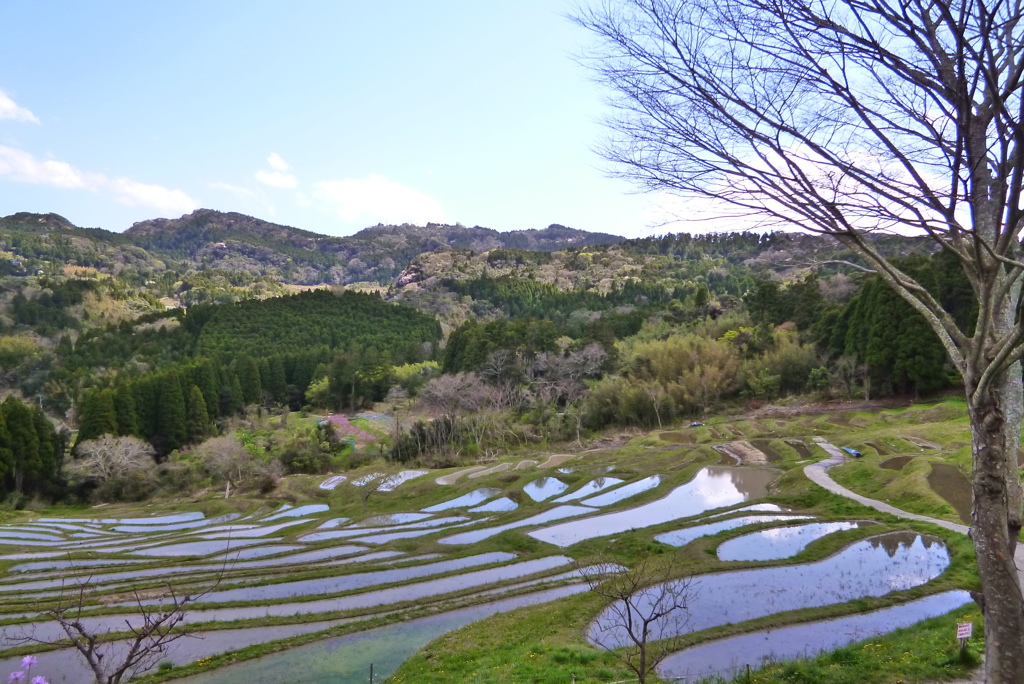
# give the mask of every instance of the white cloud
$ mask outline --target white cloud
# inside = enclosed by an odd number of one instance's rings
[[[289,171],[291,167],[280,155],[274,152],[267,157],[267,162],[270,167],[276,171],[285,172]]]
[[[34,123],[39,124],[39,119],[29,110],[18,105],[0,89],[0,120],[5,119],[9,119]]]
[[[102,180],[102,175],[84,173],[63,162],[51,160],[39,160],[29,153],[10,147],[0,146],[0,177],[6,177],[19,182],[46,185],[61,188],[97,190]]]
[[[197,208],[195,203],[187,194],[180,190],[167,188],[157,185],[142,183],[125,178],[118,178],[107,182],[107,186],[111,192],[115,201],[126,206],[139,207],[153,207],[167,214],[186,214]]]
[[[254,174],[257,181],[267,186],[284,189],[291,189],[297,187],[298,181],[296,177],[292,174],[274,171],[259,170]]]
[[[370,222],[399,223],[405,222],[423,224],[430,222],[447,222],[447,215],[439,202],[424,192],[390,181],[383,177],[372,174],[363,179],[350,178],[341,180],[320,182],[314,185],[314,196],[331,207],[341,219],[348,221],[365,220]]]
[[[154,208],[167,213],[187,213],[198,206],[185,192],[157,185],[141,183],[128,178],[110,178],[103,174],[82,171],[64,162],[37,159],[30,153],[10,147],[0,146],[0,177],[19,182],[56,187],[62,189],[82,189],[98,193],[108,193],[114,201],[126,206]]]
[[[255,171],[255,179],[262,184],[270,187],[282,189],[295,189],[298,185],[298,179],[294,174],[290,173],[291,167],[278,153],[272,152],[266,160],[272,171],[262,170]]]

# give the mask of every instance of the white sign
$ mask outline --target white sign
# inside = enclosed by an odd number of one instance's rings
[[[971,637],[973,632],[973,623],[958,623],[957,628],[957,639],[967,639]]]

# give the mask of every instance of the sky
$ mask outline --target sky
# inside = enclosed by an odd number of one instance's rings
[[[291,0],[176,0],[172,2],[5,0],[0,6],[5,37],[0,46],[0,184],[0,216],[22,211],[59,213],[76,225],[122,231],[141,219],[175,218],[199,208],[238,212],[324,234],[347,235],[377,223],[459,223],[505,230],[543,228],[552,223],[633,237],[687,229],[685,225],[663,226],[660,200],[606,175],[607,165],[594,150],[603,139],[604,92],[576,60],[592,38],[565,17],[576,4],[568,0],[485,2],[478,0]]]

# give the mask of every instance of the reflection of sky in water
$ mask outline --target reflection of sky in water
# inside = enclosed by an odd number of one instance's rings
[[[706,643],[671,655],[658,666],[658,673],[664,678],[681,678],[687,682],[712,674],[730,677],[739,675],[748,664],[755,668],[767,663],[808,657],[909,626],[921,620],[942,615],[972,601],[967,591],[949,591],[873,612],[824,621],[752,633]],[[722,671],[730,667],[731,673]]]
[[[478,489],[453,499],[422,509],[423,511],[432,513],[460,507],[470,507],[481,503],[497,495],[502,491],[498,488],[492,487]]]
[[[592,497],[582,502],[584,505],[600,507],[613,504],[654,488],[660,484],[660,475],[653,475],[641,480],[623,486],[601,495]]]
[[[430,514],[420,513],[392,513],[372,516],[352,525],[352,527],[371,527],[397,525],[418,521],[431,517]]]
[[[843,603],[859,598],[883,596],[891,592],[920,586],[940,575],[950,563],[946,546],[931,541],[926,545],[920,535],[915,535],[912,544],[897,543],[895,553],[890,555],[887,547],[867,539],[851,545],[835,556],[813,563],[712,574],[694,578],[688,603],[689,610],[685,628],[661,622],[651,632],[665,638],[676,633],[688,633],[730,623],[737,623],[785,611]],[[612,614],[607,608],[589,629],[589,637],[607,647],[626,645],[628,637],[621,628],[615,626]],[[651,588],[640,596],[641,605],[649,605],[657,596],[657,588]]]
[[[555,502],[563,502],[580,499],[608,488],[621,484],[623,480],[611,477],[599,477],[587,483],[579,489],[555,500]]]
[[[358,528],[351,526],[341,530],[317,532],[311,533],[298,538],[298,542],[311,542],[342,538],[347,538],[378,533],[386,533],[417,529],[441,527],[458,523],[466,522],[468,518],[461,516],[450,516],[452,517],[437,518],[399,525],[371,528]],[[429,530],[423,534],[430,534]]]
[[[262,519],[263,523],[282,518],[299,517],[311,514],[323,512],[329,510],[329,506],[324,504],[313,504],[281,511]]]
[[[756,516],[744,516],[701,525],[697,525],[655,536],[656,541],[675,546],[683,546],[701,537],[709,536],[724,531],[750,525],[770,522],[808,519],[812,516],[793,516],[760,515]]]
[[[376,585],[386,584],[438,574],[454,572],[470,567],[514,560],[516,555],[504,552],[493,552],[430,564],[398,569],[288,582],[257,587],[247,587],[209,593],[202,598],[202,603],[216,603],[234,601],[269,600],[349,591]]]
[[[825,523],[814,523],[789,527],[777,527],[759,531],[726,541],[718,547],[718,557],[724,561],[755,560],[770,560],[786,558],[801,552],[812,542],[834,532],[857,528],[858,524],[854,522],[829,522]]]
[[[559,519],[581,515],[595,510],[584,506],[560,506],[532,517],[498,526],[465,532],[441,539],[439,543],[448,544],[464,544],[475,543],[509,529],[541,524]]]
[[[469,512],[479,513],[482,512],[507,512],[516,510],[519,504],[506,497],[501,498],[469,509]]]
[[[523,491],[535,501],[543,501],[551,497],[563,493],[569,486],[558,479],[551,477],[542,477],[525,485]]]
[[[776,475],[776,471],[706,467],[700,470],[691,481],[678,487],[661,499],[630,509],[553,526],[528,533],[534,538],[563,547],[571,545],[583,540],[651,526],[696,515],[713,508],[737,504],[766,494],[768,484]],[[617,489],[607,494],[585,500],[585,503],[613,494]]]
[[[154,556],[195,556],[207,555],[218,552],[223,552],[235,547],[262,543],[264,541],[281,541],[279,539],[263,540],[259,539],[251,540],[228,539],[216,541],[190,542],[130,551],[133,555]]]

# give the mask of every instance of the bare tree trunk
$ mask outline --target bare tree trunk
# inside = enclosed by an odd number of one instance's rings
[[[1024,405],[1020,364],[1014,364],[995,382],[987,394],[977,399],[968,391],[968,405],[972,428],[973,474],[973,498],[974,504],[972,534],[983,591],[981,603],[984,617],[986,641],[986,670],[989,684],[1024,683],[1024,597],[1014,561],[1014,554],[1021,527],[1021,490],[1016,465]]]

